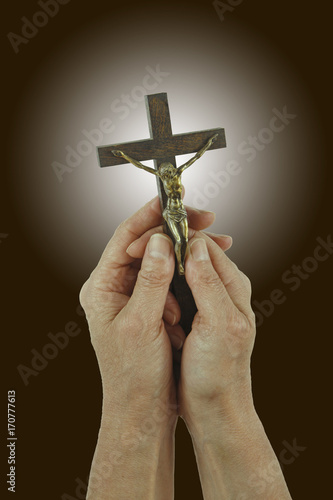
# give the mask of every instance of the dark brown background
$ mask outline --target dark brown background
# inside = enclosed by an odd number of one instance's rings
[[[9,236],[0,243],[1,291],[1,330],[5,340],[4,359],[6,385],[2,400],[6,403],[6,391],[14,388],[17,393],[17,499],[60,499],[63,492],[75,496],[76,478],[87,479],[99,425],[101,398],[99,373],[84,320],[76,314],[80,284],[67,286],[38,254],[27,238],[25,225],[10,188],[6,189],[6,175],[10,168],[11,148],[20,148],[20,137],[15,137],[15,118],[21,95],[30,79],[59,43],[66,43],[79,26],[90,23],[93,18],[103,16],[113,18],[120,7],[125,14],[127,9],[137,9],[149,15],[149,1],[137,3],[96,0],[88,3],[73,0],[61,9],[55,23],[51,22],[16,56],[5,37],[9,31],[19,31],[20,17],[32,15],[37,9],[37,2],[18,0],[13,5],[6,4],[6,14],[2,16],[3,78],[4,85],[2,121],[5,156],[1,167],[5,177],[1,184],[1,217],[0,232]],[[294,499],[327,497],[332,489],[326,456],[330,452],[327,402],[331,360],[330,352],[332,292],[330,288],[332,265],[332,258],[320,265],[319,269],[261,326],[253,358],[253,382],[256,406],[274,448],[278,454],[283,448],[282,442],[294,440],[307,448],[294,463],[285,467],[285,475]],[[332,231],[331,214],[330,126],[332,109],[328,107],[331,96],[330,67],[330,15],[322,2],[305,7],[304,2],[268,2],[261,0],[246,0],[231,14],[265,37],[268,44],[275,46],[302,77],[304,85],[314,98],[323,131],[327,166],[319,171],[325,178],[325,185],[314,219],[289,263],[300,262],[312,253],[317,235],[324,237]],[[77,321],[83,332],[37,377],[25,388],[17,372],[17,364],[30,361],[30,348],[45,345],[47,332],[58,332],[69,321]],[[191,443],[181,421],[177,433],[176,498],[202,499]],[[197,9],[197,16],[202,10],[213,9],[211,2],[169,2],[155,5],[154,9],[173,11],[175,17],[188,9]],[[254,297],[266,298],[272,289],[280,286],[278,275],[265,289],[257,287],[253,277]],[[119,39],[118,44],[126,44],[125,30],[123,39]]]

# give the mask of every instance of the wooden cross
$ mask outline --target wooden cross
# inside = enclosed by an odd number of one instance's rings
[[[225,133],[223,128],[213,129],[190,133],[173,135],[172,130],[168,102],[166,93],[160,93],[145,96],[146,106],[149,124],[150,139],[127,143],[116,144],[98,147],[98,156],[101,167],[120,165],[128,162],[122,158],[113,156],[112,150],[119,150],[139,161],[154,160],[154,167],[157,171],[161,163],[168,162],[176,166],[176,155],[189,154],[199,151],[213,135],[218,134],[216,141],[211,145],[210,150],[226,147]],[[184,276],[180,276],[175,270],[171,288],[181,308],[181,319],[180,323],[187,335],[191,330],[192,321],[197,310],[193,297]],[[167,202],[167,198],[161,180],[156,176],[162,214]],[[166,223],[163,230],[172,238]]]

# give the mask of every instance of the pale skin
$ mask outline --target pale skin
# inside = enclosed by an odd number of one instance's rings
[[[182,200],[182,191],[181,176],[184,170],[188,168],[206,152],[217,138],[219,134],[214,134],[209,140],[202,149],[199,150],[194,157],[184,164],[177,168],[170,163],[162,163],[157,171],[155,170],[130,157],[130,156],[119,150],[113,150],[112,152],[115,156],[124,158],[138,168],[142,169],[160,178],[163,183],[163,186],[168,199],[167,204],[167,210],[163,215],[174,239],[175,253],[177,260],[179,274],[182,275],[186,272],[184,268],[188,239],[188,222],[186,217],[179,221],[174,220],[167,211],[178,212],[185,209]]]
[[[103,407],[100,431],[90,474],[87,500],[170,500],[174,498],[174,435],[178,416],[184,419],[192,438],[205,500],[291,500],[290,496],[276,457],[254,408],[251,389],[250,360],[255,334],[255,320],[250,304],[250,281],[224,253],[232,244],[231,237],[202,232],[214,222],[214,214],[187,208],[190,222],[189,237],[189,252],[186,259],[185,274],[198,308],[190,333],[187,338],[179,324],[180,316],[179,306],[169,290],[174,270],[175,259],[171,239],[163,233],[159,200],[156,198],[120,225],[109,242],[97,266],[81,290],[80,299],[88,320],[92,343],[98,360],[103,386]],[[173,357],[181,362],[181,375],[178,385],[173,376]],[[258,488],[258,477],[270,477],[267,481]]]

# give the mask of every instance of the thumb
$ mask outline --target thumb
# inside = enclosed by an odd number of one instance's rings
[[[158,233],[151,236],[146,248],[141,267],[132,295],[128,304],[128,306],[135,310],[140,314],[141,320],[150,324],[156,324],[161,321],[163,314],[169,288],[174,272],[174,257],[173,246],[171,240],[168,236]]]
[[[209,322],[216,321],[224,308],[233,306],[225,287],[215,269],[211,260],[209,251],[207,247],[206,242],[203,238],[193,238],[189,248],[189,254],[187,259],[185,268],[187,281],[191,290],[202,320]]]

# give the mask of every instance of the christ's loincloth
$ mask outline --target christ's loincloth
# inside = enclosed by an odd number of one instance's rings
[[[179,223],[186,218],[187,218],[187,213],[185,209],[184,208],[174,209],[166,208],[163,212],[163,218],[168,222],[169,219],[177,223]]]

